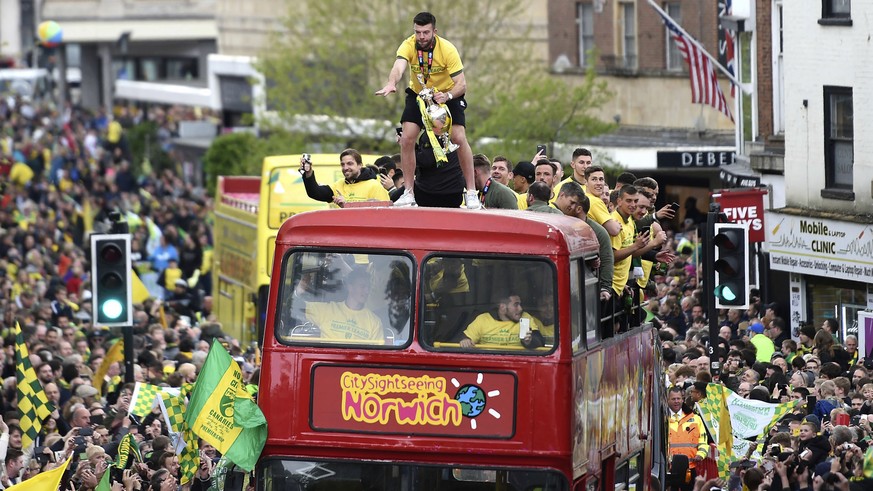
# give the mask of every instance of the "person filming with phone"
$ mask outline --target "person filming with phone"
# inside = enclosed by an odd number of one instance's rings
[[[462,348],[474,348],[478,344],[494,346],[522,346],[528,349],[534,349],[545,345],[541,332],[543,324],[537,319],[524,311],[520,297],[516,292],[508,291],[498,297],[496,309],[481,314],[474,319],[467,327],[460,342]]]
[[[302,176],[307,195],[314,200],[331,203],[331,207],[341,208],[348,202],[373,201],[390,201],[388,193],[381,184],[375,172],[363,166],[361,154],[355,150],[350,148],[343,151],[340,155],[340,164],[343,177],[332,185],[319,185],[315,178],[310,155],[305,153],[302,157],[299,170]]]

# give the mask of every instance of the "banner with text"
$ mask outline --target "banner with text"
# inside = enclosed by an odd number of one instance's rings
[[[776,404],[742,398],[732,391],[728,396],[727,403],[732,427],[733,435],[740,438],[752,438],[762,434],[769,426],[796,406],[797,401],[781,404]]]
[[[721,210],[732,223],[749,224],[749,241],[759,243],[765,241],[764,223],[764,212],[763,195],[768,194],[766,190],[753,189],[741,191],[724,191],[713,195],[713,200],[721,205]]]
[[[789,215],[775,212],[767,212],[765,222],[767,226],[767,242],[770,254],[770,265],[772,269],[812,275],[834,277],[848,280],[870,282],[873,274],[873,225],[817,218]]]

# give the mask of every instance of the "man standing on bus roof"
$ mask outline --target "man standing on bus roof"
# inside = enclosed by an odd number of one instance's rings
[[[301,159],[301,165],[300,169],[307,194],[311,199],[331,203],[332,207],[343,207],[346,202],[373,201],[391,201],[388,193],[380,183],[375,172],[363,166],[361,154],[355,150],[350,148],[343,151],[340,155],[340,164],[344,179],[339,180],[331,186],[325,185],[319,185],[315,178],[313,169],[310,161],[306,160],[306,154]]]
[[[434,103],[447,105],[452,117],[450,140],[459,146],[458,154],[467,190],[465,198],[467,209],[480,209],[474,181],[473,164],[473,155],[465,134],[466,83],[461,60],[457,49],[451,42],[437,36],[436,17],[428,12],[421,12],[413,18],[414,34],[405,40],[397,50],[395,62],[389,74],[386,85],[374,93],[383,97],[395,92],[408,64],[410,68],[410,81],[406,93],[405,108],[401,117],[401,168],[405,176],[415,176],[415,143],[423,125],[422,117],[417,101],[418,94],[426,87],[434,88]],[[414,183],[409,178],[404,195],[396,202],[394,206],[412,206],[416,204],[413,191]]]
[[[343,281],[347,291],[346,299],[342,302],[307,302],[305,312],[306,318],[312,322],[320,329],[321,339],[339,342],[346,340],[370,340],[377,344],[384,344],[384,333],[381,320],[375,313],[365,307],[371,288],[371,278],[364,268],[359,267],[350,272]]]
[[[498,297],[496,309],[479,315],[467,327],[460,342],[461,348],[472,348],[479,344],[502,346],[523,346],[528,349],[532,349],[545,345],[541,332],[542,326],[540,321],[524,311],[519,295],[511,291]]]

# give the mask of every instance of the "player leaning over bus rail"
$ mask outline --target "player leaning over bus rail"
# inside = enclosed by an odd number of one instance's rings
[[[377,174],[368,168],[363,167],[361,154],[355,150],[350,148],[343,151],[340,155],[340,164],[344,178],[331,185],[319,185],[315,179],[309,155],[305,153],[301,158],[301,164],[300,171],[303,177],[304,185],[308,196],[316,200],[331,203],[333,207],[343,207],[346,202],[367,201],[390,201],[389,195],[377,178]]]
[[[496,309],[479,315],[467,327],[459,344],[463,348],[474,348],[478,344],[487,345],[487,348],[522,346],[529,349],[533,349],[544,346],[545,342],[541,333],[542,323],[537,319],[524,311],[520,297],[517,293],[510,291],[498,298]]]

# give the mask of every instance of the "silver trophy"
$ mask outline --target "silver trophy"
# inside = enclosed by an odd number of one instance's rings
[[[426,109],[426,116],[429,120],[432,129],[446,154],[450,153],[458,149],[459,145],[453,143],[450,139],[450,133],[452,121],[451,113],[445,104],[439,104],[434,101],[434,88],[426,87],[419,92],[419,96],[424,101]]]

